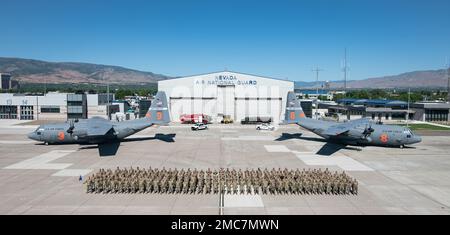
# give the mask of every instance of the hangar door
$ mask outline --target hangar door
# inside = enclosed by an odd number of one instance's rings
[[[236,101],[236,121],[240,121],[247,117],[252,118],[256,117],[265,118],[271,118],[272,121],[277,120],[280,118],[282,110],[282,98],[237,98]]]
[[[228,115],[233,119],[235,119],[235,87],[233,86],[218,86],[217,89],[217,115],[219,116],[223,116]]]
[[[186,98],[170,98],[169,107],[171,117],[172,121],[176,122],[180,122],[180,117],[185,114],[206,114],[212,116],[215,114],[216,100],[212,98],[192,98],[188,97]]]
[[[180,120],[180,116],[184,114],[189,114],[192,105],[191,104],[191,99],[189,98],[170,98],[169,108],[172,121],[179,122]]]

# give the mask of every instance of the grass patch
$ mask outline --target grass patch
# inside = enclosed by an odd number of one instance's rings
[[[412,130],[433,130],[446,131],[450,131],[450,127],[447,128],[447,127],[436,126],[428,124],[409,124],[409,128]],[[400,126],[406,126],[406,124],[400,124]]]
[[[17,126],[21,126],[38,125],[50,124],[57,123],[63,123],[67,120],[60,119],[62,120],[34,120],[22,123],[14,124]]]

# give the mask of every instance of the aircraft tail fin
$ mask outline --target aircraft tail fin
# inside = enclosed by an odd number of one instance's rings
[[[299,123],[302,121],[300,120],[305,118],[305,114],[302,109],[300,101],[297,98],[294,92],[288,92],[287,99],[285,117],[285,122],[286,124]]]
[[[146,115],[146,118],[150,119],[153,124],[157,124],[161,125],[168,124],[170,121],[170,117],[168,109],[168,103],[167,98],[165,92],[161,91],[159,91],[156,95],[152,101],[151,105]]]

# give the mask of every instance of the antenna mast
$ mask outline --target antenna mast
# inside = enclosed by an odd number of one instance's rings
[[[406,122],[408,128],[409,126],[409,121],[410,105],[410,88],[408,88],[408,108],[406,118]]]
[[[447,68],[447,75],[448,79],[447,90],[447,102],[449,102],[450,104],[450,62],[447,57],[447,66],[446,64]]]
[[[345,48],[344,53],[344,62],[343,66],[344,78],[344,91],[346,95],[347,92],[347,74],[348,70],[347,61],[347,48]]]
[[[316,67],[316,69],[311,70],[316,73],[316,92],[317,96],[316,101],[316,111],[315,115],[317,120],[318,118],[318,103],[320,102],[318,102],[320,94],[319,96],[319,82],[318,84],[319,78],[319,72],[323,70],[318,67]]]

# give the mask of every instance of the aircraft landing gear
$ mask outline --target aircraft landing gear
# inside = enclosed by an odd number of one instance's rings
[[[404,145],[401,145],[399,146],[401,150],[402,149],[406,146]]]
[[[49,144],[48,142],[44,142],[44,143],[47,147]]]

